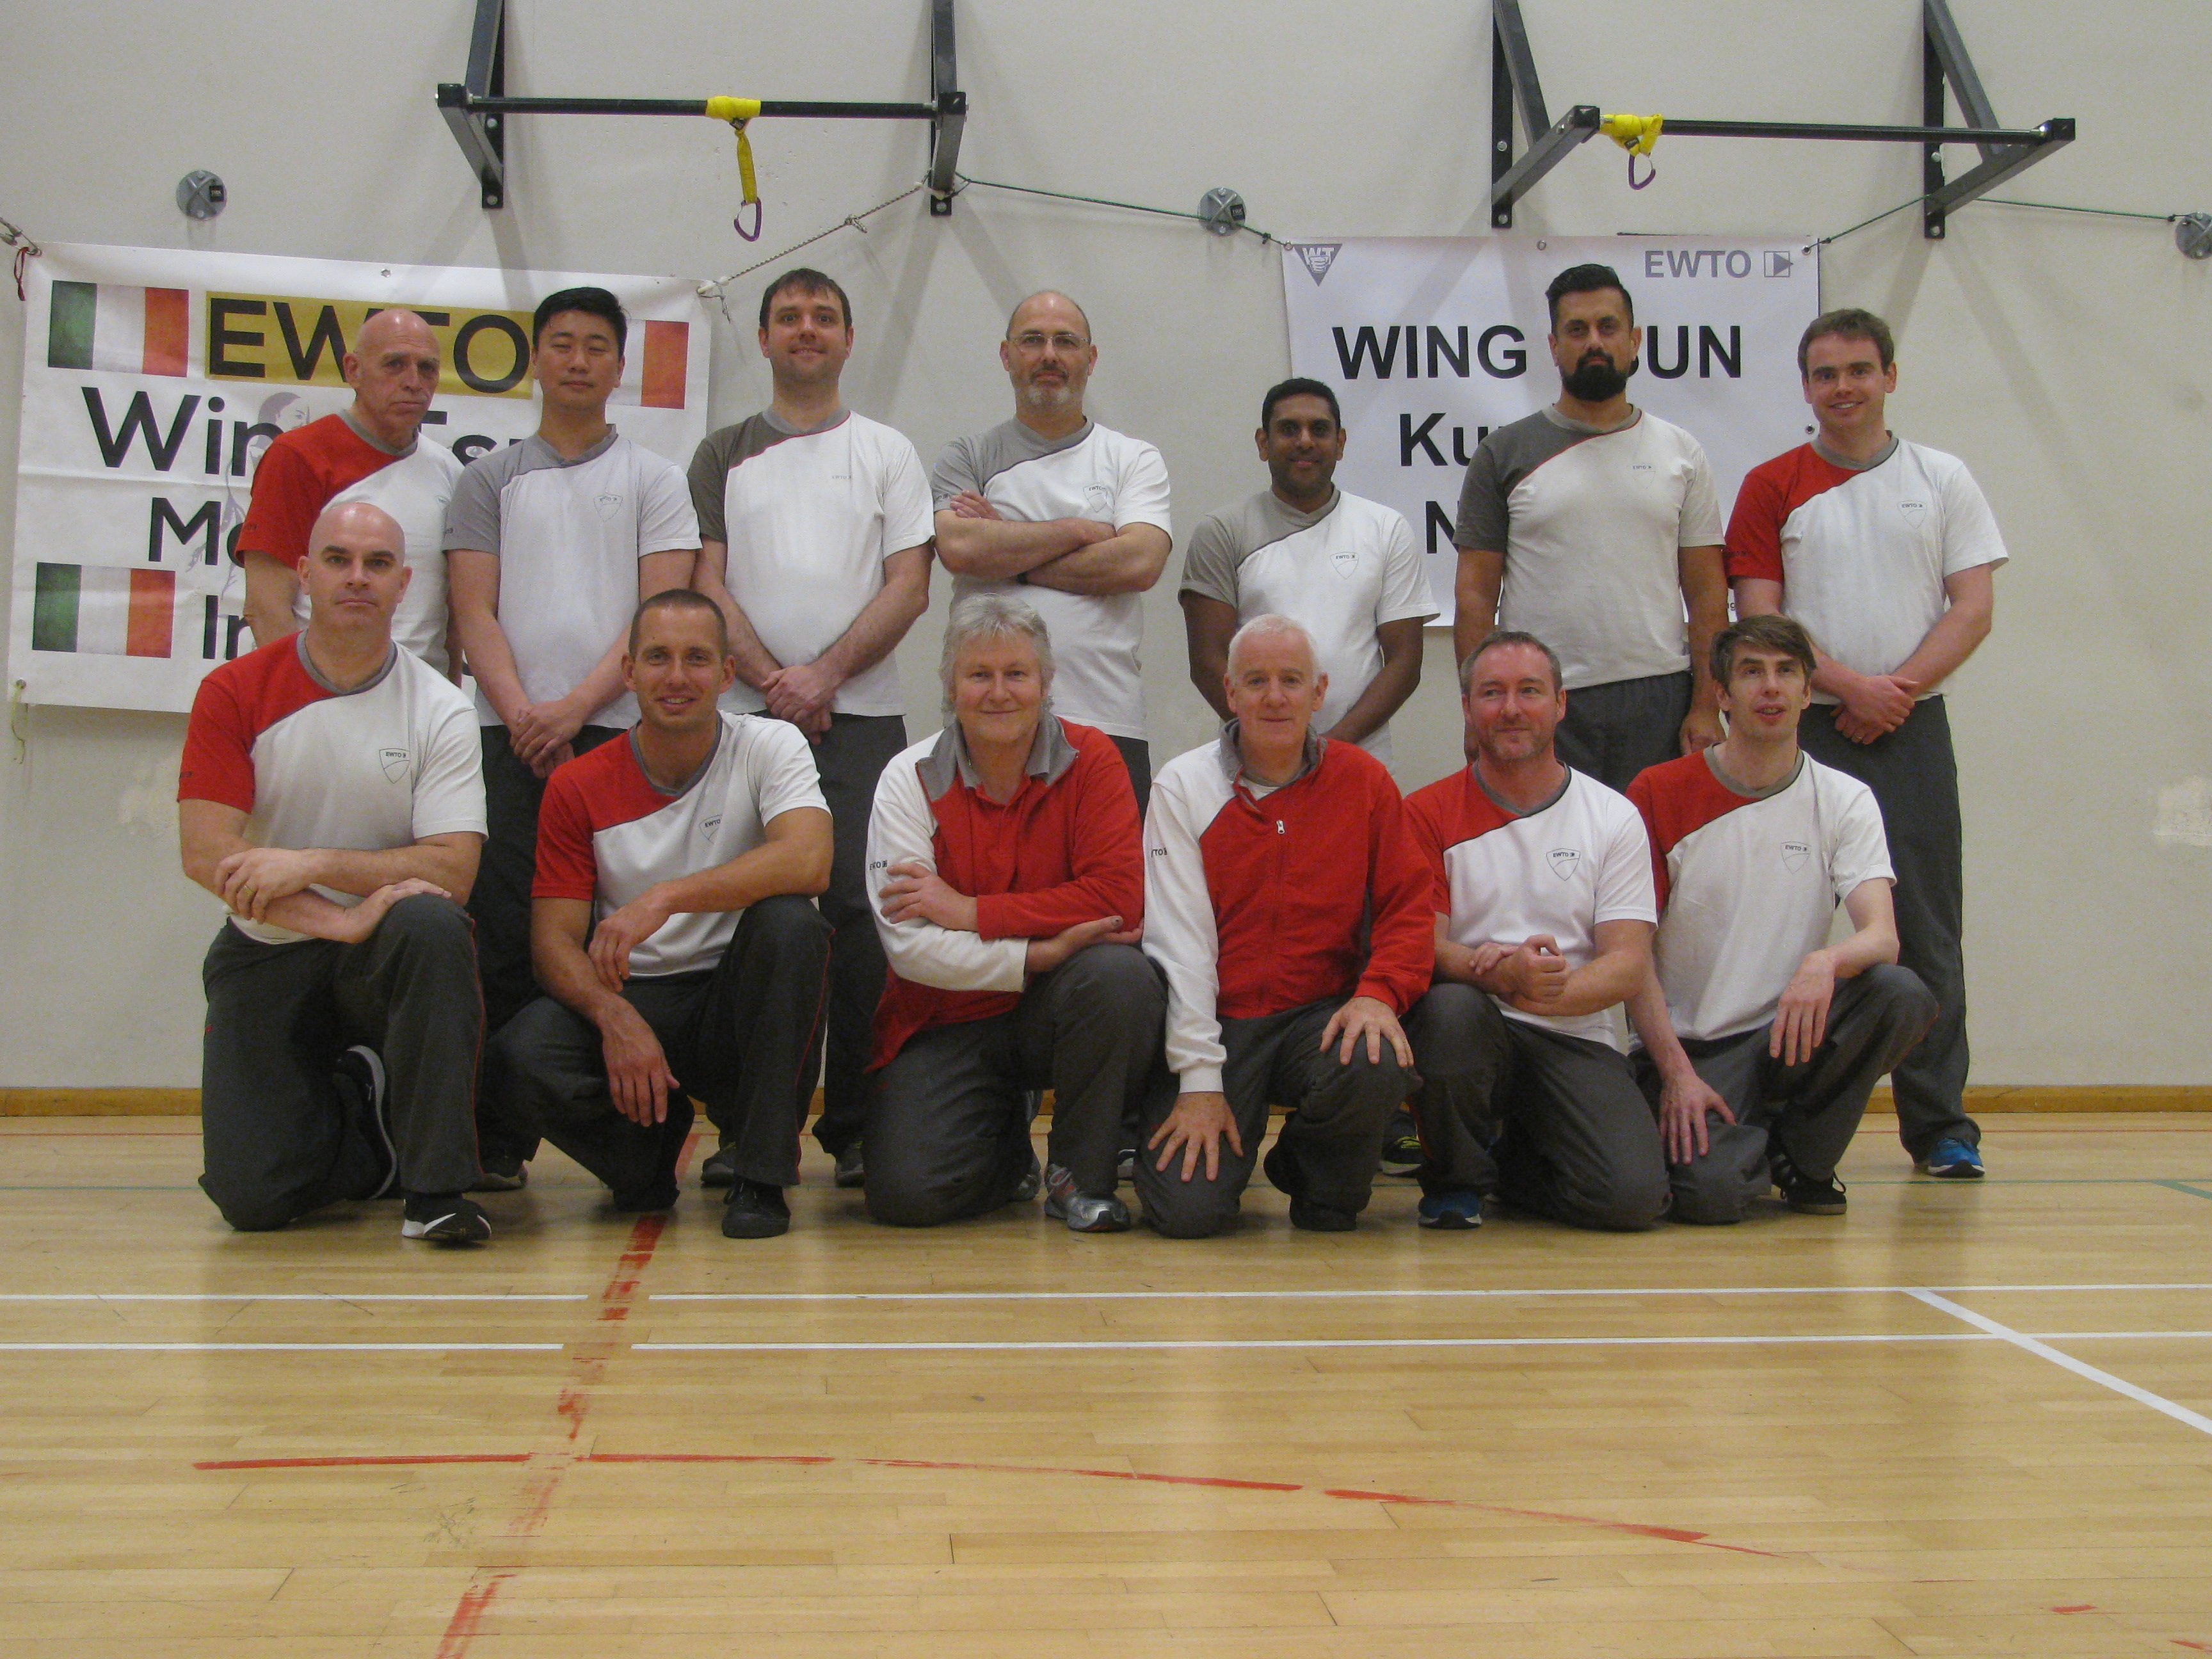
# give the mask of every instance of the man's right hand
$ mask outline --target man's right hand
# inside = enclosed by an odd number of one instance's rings
[[[358,944],[368,940],[393,904],[405,897],[421,893],[451,899],[451,893],[427,879],[410,878],[380,888],[353,906],[345,908],[334,936],[341,943]]]
[[[1221,1143],[1224,1137],[1235,1155],[1243,1156],[1242,1139],[1224,1094],[1218,1092],[1190,1092],[1180,1096],[1173,1110],[1147,1141],[1147,1150],[1159,1149],[1156,1169],[1165,1172],[1179,1152],[1182,1158],[1181,1180],[1190,1181],[1202,1159],[1207,1180],[1218,1179]]]
[[[1912,713],[1918,688],[1916,683],[1894,675],[1853,676],[1837,688],[1840,706],[1837,720],[1838,731],[1853,742],[1869,744],[1900,726]]]
[[[1506,1000],[1524,1012],[1543,1013],[1563,996],[1569,969],[1554,939],[1546,934],[1530,937],[1497,964],[1493,970]]]
[[[1121,930],[1122,917],[1114,915],[1076,924],[1049,938],[1030,940],[1026,946],[1024,969],[1029,975],[1039,975],[1052,971],[1079,951],[1094,943],[1135,945],[1141,937],[1141,929]]]
[[[1679,1075],[1662,1079],[1658,1115],[1666,1159],[1669,1164],[1686,1164],[1708,1152],[1710,1144],[1706,1117],[1709,1111],[1731,1125],[1737,1121],[1724,1099],[1686,1065]]]
[[[523,705],[509,723],[510,744],[515,753],[539,776],[548,775],[558,761],[556,756],[564,756],[584,723],[583,715],[568,708],[562,699]]]
[[[645,1019],[627,1001],[616,1004],[600,1018],[603,1054],[610,1092],[617,1109],[640,1126],[650,1127],[665,1121],[669,1092],[681,1085],[668,1066],[661,1045]]]

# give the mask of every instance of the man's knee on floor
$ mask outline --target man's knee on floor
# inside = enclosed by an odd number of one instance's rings
[[[1731,1224],[1741,1221],[1754,1195],[1737,1172],[1718,1167],[1717,1161],[1707,1158],[1691,1164],[1668,1166],[1671,1200],[1667,1213],[1672,1221],[1704,1225]]]
[[[976,1195],[974,1182],[941,1174],[932,1176],[902,1158],[877,1133],[863,1136],[868,1156],[864,1202],[871,1218],[882,1224],[906,1227],[926,1227],[941,1224],[975,1212]]]
[[[245,1183],[227,1183],[204,1176],[201,1182],[225,1221],[234,1231],[250,1233],[279,1230],[301,1216],[310,1208],[299,1193],[270,1188],[254,1189]]]
[[[1649,1170],[1610,1171],[1570,1191],[1569,1199],[1576,1224],[1595,1231],[1647,1231],[1656,1226],[1668,1212],[1671,1196],[1667,1170],[1662,1166]]]
[[[1143,1220],[1160,1237],[1175,1239],[1198,1239],[1216,1237],[1237,1224],[1240,1212],[1237,1199],[1206,1193],[1175,1194],[1155,1204],[1151,1194],[1143,1194]]]

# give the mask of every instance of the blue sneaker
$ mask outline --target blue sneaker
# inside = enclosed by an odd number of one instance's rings
[[[1421,1227],[1441,1230],[1471,1231],[1482,1225],[1482,1195],[1473,1191],[1454,1191],[1422,1197],[1418,1206],[1418,1222]]]
[[[1954,1138],[1947,1138],[1939,1141],[1922,1162],[1920,1167],[1931,1177],[1958,1180],[1978,1180],[1984,1177],[1985,1170],[1977,1148]]]

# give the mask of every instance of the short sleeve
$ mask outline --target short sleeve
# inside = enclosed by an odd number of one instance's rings
[[[705,539],[727,543],[725,512],[729,453],[738,428],[732,426],[709,434],[698,444],[689,468],[686,481],[700,535]]]
[[[256,780],[252,755],[252,737],[230,676],[212,673],[202,680],[191,710],[179,771],[178,799],[209,800],[251,815],[255,805]]]
[[[465,465],[455,483],[447,505],[443,546],[447,551],[466,549],[498,555],[501,548],[501,523],[498,492],[491,471],[473,462]]]
[[[929,488],[935,509],[943,510],[955,496],[964,493],[982,494],[984,484],[977,456],[977,441],[973,436],[964,435],[952,439],[940,453],[929,474]]]
[[[638,485],[637,551],[641,558],[656,552],[697,549],[700,544],[699,522],[683,474],[672,464],[646,452],[640,452],[644,464]]]
[[[556,769],[548,782],[540,810],[532,897],[592,901],[596,895],[597,869],[589,813],[574,769],[583,757]]]
[[[1726,574],[1731,581],[1750,579],[1783,581],[1785,576],[1780,535],[1784,518],[1785,491],[1780,477],[1763,466],[1747,475],[1740,489],[1724,538]]]
[[[434,835],[469,832],[485,834],[488,823],[482,765],[482,731],[471,706],[456,696],[432,727],[424,744],[424,762],[417,775],[412,803],[411,830],[417,840]]]
[[[785,721],[762,720],[756,722],[751,772],[754,799],[761,823],[764,826],[786,811],[809,807],[828,811],[811,746],[796,726]]]
[[[1462,489],[1453,533],[1454,544],[1458,548],[1503,552],[1508,548],[1510,514],[1493,447],[1486,441],[1478,445],[1476,454],[1469,463]]]
[[[1700,443],[1685,434],[1689,470],[1679,523],[1678,545],[1684,548],[1723,545],[1724,536],[1723,520],[1710,461]]]
[[[1966,569],[2006,562],[2009,556],[1984,495],[1964,465],[1954,463],[1947,471],[1942,488],[1942,574],[1946,578]]]
[[[247,507],[232,556],[241,562],[246,551],[261,553],[287,566],[295,565],[307,551],[308,537],[327,491],[311,462],[293,444],[280,442],[270,445],[257,465]]]
[[[888,432],[881,502],[884,526],[881,555],[886,559],[901,551],[928,544],[933,533],[933,508],[930,483],[923,471],[917,450],[902,434]]]
[[[1158,451],[1150,444],[1139,444],[1121,468],[1113,510],[1115,527],[1118,532],[1137,524],[1151,525],[1172,536],[1169,478],[1164,462]]]
[[[1595,925],[1619,919],[1657,923],[1656,891],[1650,853],[1650,841],[1640,814],[1625,803],[1606,844],[1602,864],[1594,886]]]
[[[1831,821],[1838,825],[1829,861],[1833,894],[1838,902],[1868,879],[1895,879],[1879,806],[1869,788],[1852,779],[1840,793],[1843,796]]]
[[[1234,535],[1226,514],[1216,514],[1202,520],[1194,531],[1186,549],[1179,592],[1196,593],[1233,607],[1238,606],[1237,562]]]
[[[1377,625],[1398,620],[1435,617],[1441,612],[1431,592],[1422,555],[1415,546],[1410,525],[1403,514],[1393,510],[1386,512],[1382,549],[1383,580],[1374,620]]]

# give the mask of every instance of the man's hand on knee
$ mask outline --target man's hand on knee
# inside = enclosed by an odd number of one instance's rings
[[[1356,995],[1336,1011],[1322,1033],[1319,1047],[1324,1053],[1335,1044],[1340,1062],[1348,1065],[1363,1038],[1370,1064],[1380,1064],[1383,1044],[1387,1042],[1401,1066],[1410,1068],[1413,1062],[1411,1047],[1394,1012],[1378,999]]]
[[[1188,1182],[1202,1162],[1209,1182],[1218,1178],[1221,1143],[1225,1138],[1232,1152],[1241,1158],[1244,1151],[1236,1120],[1224,1095],[1218,1091],[1181,1094],[1173,1110],[1147,1141],[1147,1149],[1160,1152],[1154,1168],[1164,1173],[1179,1153],[1182,1159],[1181,1179]]]
[[[333,935],[341,943],[359,944],[369,939],[392,907],[404,898],[422,894],[451,900],[451,893],[426,879],[410,878],[380,888],[353,907],[345,909]]]
[[[1666,1161],[1672,1165],[1687,1164],[1710,1150],[1707,1113],[1717,1114],[1723,1122],[1733,1124],[1737,1121],[1726,1101],[1694,1071],[1686,1066],[1679,1074],[1663,1079],[1657,1115]]]
[[[669,1093],[681,1085],[667,1065],[662,1046],[644,1018],[625,1002],[607,1010],[600,1019],[603,1053],[611,1097],[621,1115],[642,1126],[650,1127],[665,1121]]]

